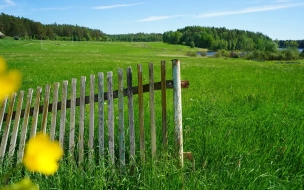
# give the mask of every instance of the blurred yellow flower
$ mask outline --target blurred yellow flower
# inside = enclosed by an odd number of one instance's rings
[[[0,102],[7,96],[11,95],[12,93],[17,91],[20,86],[21,82],[21,74],[17,71],[12,71],[6,72],[7,67],[6,64],[5,60],[1,57],[0,58]]]
[[[38,185],[33,183],[29,178],[25,178],[20,181],[20,182],[13,184],[12,185],[0,188],[0,190],[39,190],[39,186]]]
[[[47,175],[51,175],[57,171],[58,167],[59,167],[58,162],[61,158],[63,155],[63,150],[59,143],[55,141],[51,141],[48,135],[47,135],[43,133],[38,133],[37,135],[29,140],[25,150],[25,153],[23,162],[26,168],[31,171],[35,172],[39,172]]]

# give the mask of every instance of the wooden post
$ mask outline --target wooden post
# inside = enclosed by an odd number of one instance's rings
[[[46,133],[47,120],[48,114],[49,99],[50,97],[50,85],[47,84],[46,87],[45,91],[44,104],[43,109],[42,120],[41,131],[44,133]]]
[[[16,97],[16,93],[14,93],[10,96],[9,107],[9,108],[6,121],[4,130],[2,136],[0,150],[0,158],[3,158],[5,153],[8,140],[10,129],[11,122],[12,118],[13,110],[15,102]]]
[[[95,75],[90,75],[90,96],[89,100],[90,110],[89,130],[89,163],[93,163],[94,147],[94,107],[95,85]]]
[[[80,103],[79,108],[80,106],[79,121],[79,131],[78,146],[79,156],[78,160],[80,164],[81,163],[83,162],[84,146],[84,132],[85,108],[85,95],[86,77],[84,76],[81,77],[80,95]]]
[[[23,162],[22,161],[24,153],[24,149],[25,145],[27,131],[29,116],[31,103],[33,91],[34,90],[30,89],[28,91],[26,104],[24,116],[22,127],[20,139],[18,152],[17,155],[17,163]]]
[[[152,158],[156,158],[156,132],[155,121],[155,117],[154,92],[154,72],[153,63],[149,63],[149,93],[150,97],[149,101],[150,105],[150,122],[151,140],[151,150]]]
[[[120,69],[118,71],[118,115],[119,121],[118,125],[119,131],[119,150],[120,166],[121,168],[125,167],[125,141],[124,122],[124,106],[123,87],[123,71],[124,70]]]
[[[60,126],[59,143],[60,143],[63,148],[64,146],[64,140],[65,132],[66,116],[66,111],[67,95],[67,90],[68,82],[66,79],[64,82],[63,80],[62,93],[61,110]]]
[[[52,116],[50,132],[50,137],[52,141],[55,139],[56,126],[57,112],[58,95],[58,91],[59,87],[60,84],[57,82],[55,83],[54,84],[53,98],[52,111]]]
[[[180,61],[175,59],[176,60],[172,60],[173,83],[174,103],[174,113],[175,141],[177,152],[178,157],[180,161],[181,166],[183,167],[184,163],[183,162],[183,140],[182,121],[182,109],[181,88],[180,69]]]
[[[145,161],[145,143],[144,126],[144,117],[143,100],[143,88],[142,69],[142,65],[137,65],[138,81],[138,96],[139,114],[139,118],[140,136],[140,150],[141,162],[144,163]]]
[[[70,115],[70,126],[69,143],[69,149],[70,153],[72,153],[74,152],[75,144],[75,139],[74,141],[75,135],[75,123],[76,105],[76,86],[77,80],[76,78],[72,78],[71,88],[72,86],[71,93],[71,98]]]
[[[1,107],[0,114],[0,133],[1,131],[2,126],[3,122],[4,116],[5,111],[8,98],[7,96],[2,102],[0,102]]]
[[[114,115],[113,96],[113,84],[112,82],[113,74],[112,72],[108,72],[107,74],[108,92],[108,113],[108,131],[109,149],[109,161],[112,165],[113,167],[115,163],[115,159],[114,140]]]
[[[165,156],[167,153],[168,146],[167,123],[167,109],[166,88],[166,68],[165,61],[161,61],[161,93],[162,111],[162,139],[163,149]]]
[[[39,110],[40,102],[41,93],[42,89],[41,87],[37,87],[36,96],[34,107],[33,115],[32,120],[31,136],[32,137],[36,136],[37,125],[38,121]]]
[[[128,116],[129,120],[129,124],[130,142],[130,160],[131,162],[135,162],[135,138],[134,121],[134,115],[133,98],[132,80],[132,69],[133,68],[129,67],[127,69],[127,85],[128,103],[128,111],[129,115]]]
[[[12,157],[15,151],[16,146],[16,142],[18,134],[19,130],[18,132],[19,127],[20,119],[22,107],[24,95],[24,91],[20,91],[19,94],[18,100],[16,113],[15,117],[14,126],[13,128],[11,140],[9,150],[9,155]]]
[[[103,160],[104,158],[104,121],[104,73],[100,72],[98,74],[98,120],[99,138],[99,152],[102,157]]]

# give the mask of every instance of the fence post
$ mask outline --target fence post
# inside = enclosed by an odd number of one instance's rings
[[[180,69],[180,60],[175,59],[173,60],[172,61],[173,83],[174,103],[174,114],[175,140],[176,146],[178,153],[177,152],[180,162],[181,166],[183,167],[183,142],[182,123],[182,109],[181,92],[181,88]]]

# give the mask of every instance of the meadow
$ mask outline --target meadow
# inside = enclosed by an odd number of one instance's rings
[[[143,43],[109,42],[33,41],[21,40],[17,41],[7,38],[0,41],[0,56],[4,57],[8,64],[8,69],[19,69],[23,76],[21,91],[74,78],[78,78],[101,72],[114,71],[115,79],[117,69],[131,66],[135,73],[137,64],[142,64],[145,74],[144,83],[148,83],[148,63],[152,61],[155,65],[156,81],[160,76],[160,61],[165,60],[168,66],[166,75],[171,76],[170,61],[178,58],[181,62],[181,78],[190,82],[189,89],[182,89],[183,119],[184,151],[192,151],[195,161],[195,169],[190,161],[185,161],[185,168],[179,168],[173,159],[159,160],[157,164],[149,163],[136,167],[134,172],[115,172],[110,168],[100,166],[79,168],[75,165],[62,161],[59,170],[55,175],[48,177],[38,174],[31,174],[23,170],[16,173],[10,182],[19,180],[25,175],[29,176],[40,185],[41,189],[189,189],[304,189],[304,175],[304,60],[299,60],[295,64],[279,63],[275,61],[259,62],[251,60],[224,58],[186,57],[187,51],[199,51],[199,49],[176,45],[171,45],[159,42]],[[170,137],[169,141],[173,141],[173,130],[171,126]],[[146,128],[148,128],[149,116],[146,112]]]

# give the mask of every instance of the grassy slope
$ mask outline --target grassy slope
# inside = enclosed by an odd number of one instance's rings
[[[191,58],[184,56],[188,48],[181,46],[174,46],[161,43],[105,43],[83,42],[61,42],[43,41],[43,50],[40,41],[12,41],[8,39],[0,41],[0,54],[7,60],[9,67],[21,70],[23,74],[23,81],[22,90],[37,86],[82,76],[87,76],[100,72],[115,71],[119,68],[125,68],[131,66],[136,74],[136,64],[142,63],[146,74],[145,83],[147,79],[148,68],[147,63],[152,62],[156,63],[155,70],[159,79],[159,62],[164,59],[169,63],[171,59],[176,58],[181,60],[182,78],[190,81],[190,89],[183,89],[183,107],[184,147],[185,151],[192,151],[196,162],[196,172],[190,171],[190,163],[186,163],[185,187],[189,189],[203,188],[208,189],[263,189],[270,188],[279,189],[302,188],[304,174],[303,165],[304,157],[303,143],[304,135],[303,131],[304,103],[303,99],[304,83],[304,74],[303,60],[298,64],[275,64],[275,62],[258,62],[236,59]],[[113,175],[102,168],[95,168],[84,174],[79,169],[63,165],[57,174],[47,179],[38,175],[34,175],[42,187],[79,188],[85,184],[89,188],[100,188],[105,187],[122,188],[173,189],[180,188],[182,172],[171,163],[160,163],[161,167],[140,169],[135,174],[126,176],[117,174]],[[149,120],[148,114],[145,119],[147,124]],[[172,76],[168,67],[168,75]]]

